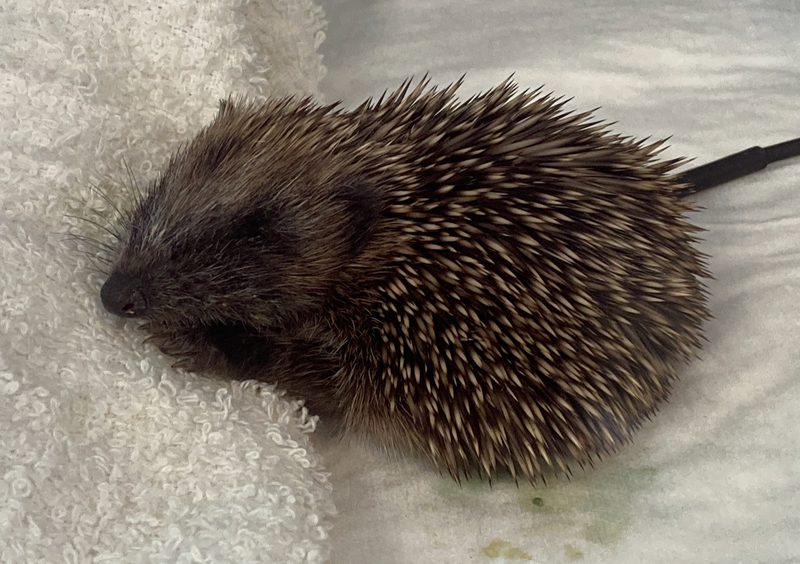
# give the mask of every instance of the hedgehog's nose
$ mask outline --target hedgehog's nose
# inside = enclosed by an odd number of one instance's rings
[[[111,313],[123,317],[139,317],[146,313],[148,304],[140,288],[141,281],[115,270],[102,286],[100,296],[105,309]]]

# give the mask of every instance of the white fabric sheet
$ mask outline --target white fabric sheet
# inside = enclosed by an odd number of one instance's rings
[[[800,233],[800,162],[799,158],[699,196],[704,209],[692,219],[706,230],[699,248],[711,256],[710,306],[715,318],[705,326],[709,341],[697,361],[683,369],[669,404],[636,437],[635,443],[589,470],[535,491],[528,484],[468,482],[462,489],[415,461],[390,461],[380,453],[355,445],[323,445],[340,515],[333,530],[333,562],[340,564],[390,564],[535,562],[636,563],[800,563]],[[329,24],[321,50],[328,73],[321,86],[327,101],[342,99],[350,106],[395,87],[408,76],[429,73],[435,83],[448,83],[467,73],[464,95],[488,89],[513,73],[522,87],[549,89],[573,98],[576,110],[602,106],[597,114],[616,123],[614,130],[636,136],[673,137],[665,157],[688,156],[703,162],[758,144],[770,144],[800,136],[800,4],[794,1],[666,1],[662,2],[555,0],[323,0]]]

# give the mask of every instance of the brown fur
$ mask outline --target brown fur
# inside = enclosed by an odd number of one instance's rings
[[[667,396],[677,366],[689,359],[700,343],[702,322],[708,317],[701,277],[708,275],[692,243],[695,230],[682,216],[691,206],[677,198],[673,170],[679,162],[654,162],[660,143],[647,145],[608,133],[603,124],[563,111],[561,102],[537,92],[517,94],[511,82],[462,103],[454,98],[458,84],[436,92],[423,83],[408,93],[408,84],[385,99],[347,112],[305,101],[285,100],[259,105],[224,102],[217,119],[181,152],[130,215],[113,269],[127,290],[103,289],[113,311],[143,317],[155,343],[189,368],[277,383],[344,429],[370,434],[389,445],[421,452],[456,478],[477,471],[491,475],[500,467],[536,479],[619,448]]]

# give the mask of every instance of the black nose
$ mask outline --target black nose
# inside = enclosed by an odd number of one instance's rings
[[[140,288],[141,284],[139,280],[115,270],[101,287],[101,300],[106,310],[113,314],[123,317],[140,317],[146,313],[148,304],[143,293]]]

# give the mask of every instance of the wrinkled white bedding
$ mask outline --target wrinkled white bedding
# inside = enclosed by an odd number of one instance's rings
[[[328,446],[324,451],[340,516],[333,530],[333,562],[344,564],[508,562],[675,563],[800,562],[800,247],[800,162],[800,158],[697,197],[706,209],[693,219],[707,230],[700,248],[709,255],[715,279],[709,282],[714,320],[706,325],[709,342],[696,362],[684,369],[669,404],[638,435],[635,443],[593,469],[536,491],[526,485],[469,483],[462,489],[414,462],[395,462],[361,447]],[[323,0],[330,26],[321,49],[328,72],[321,88],[328,101],[344,99],[350,106],[398,85],[404,78],[429,72],[435,83],[447,83],[467,72],[464,95],[489,88],[511,74],[526,88],[540,87],[575,98],[571,105],[581,110],[601,106],[598,115],[617,123],[615,130],[636,136],[673,137],[665,157],[692,156],[703,162],[758,144],[770,144],[800,136],[800,5],[796,2],[676,2],[516,0]]]

